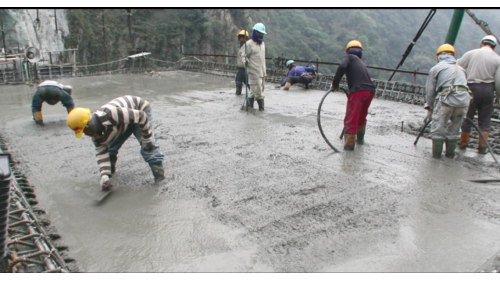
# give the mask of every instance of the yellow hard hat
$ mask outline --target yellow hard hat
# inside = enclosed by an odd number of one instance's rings
[[[363,50],[362,43],[357,40],[352,40],[349,42],[348,43],[345,49],[346,52],[349,48],[355,47],[359,48],[362,50]]]
[[[238,34],[238,36],[246,36],[247,40],[249,37],[249,33],[245,30],[240,30]]]
[[[91,113],[89,108],[76,107],[68,114],[67,119],[67,123],[68,127],[72,129],[75,133],[75,138],[80,138],[90,118]]]
[[[437,51],[435,57],[436,62],[438,59],[438,55],[443,52],[453,53],[452,54],[454,57],[455,55],[455,50],[453,46],[447,43],[442,45],[437,49]]]

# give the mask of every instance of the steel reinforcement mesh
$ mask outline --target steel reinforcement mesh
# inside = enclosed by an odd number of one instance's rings
[[[47,218],[44,210],[37,208],[38,202],[36,198],[34,187],[23,174],[19,171],[15,157],[11,157],[11,178],[9,204],[9,210],[7,226],[7,254],[1,267],[0,272],[9,273],[68,272],[79,272],[77,264],[75,260],[68,255],[68,247],[63,244],[61,237],[55,228]],[[0,152],[5,153],[9,153],[4,137],[0,134]]]

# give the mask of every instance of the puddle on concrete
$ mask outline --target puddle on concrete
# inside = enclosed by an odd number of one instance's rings
[[[322,126],[330,142],[342,151],[334,154],[321,137],[316,124],[317,108],[324,92],[293,87],[286,93],[266,84],[266,111],[253,114],[240,111],[244,96],[234,96],[234,79],[181,71],[162,73],[158,76],[140,75],[118,75],[59,79],[61,83],[73,85],[75,104],[95,110],[102,104],[120,95],[131,94],[147,98],[153,105],[155,135],[164,154],[167,180],[154,187],[151,172],[140,156],[136,139],[127,141],[118,154],[117,172],[113,179],[116,190],[101,206],[94,206],[93,199],[99,180],[93,145],[86,135],[77,140],[65,123],[65,109],[60,105],[42,107],[46,127],[36,128],[31,117],[30,104],[34,88],[23,85],[0,87],[0,126],[11,150],[36,190],[41,208],[45,209],[82,269],[91,272],[473,272],[499,250],[500,244],[497,233],[500,229],[499,188],[493,184],[470,184],[466,179],[491,177],[499,172],[492,159],[467,151],[457,160],[431,158],[430,140],[423,138],[414,146],[415,135],[407,133],[409,124],[420,122],[426,113],[418,106],[374,99],[368,121],[366,144],[346,154],[339,138],[345,106],[345,95],[329,95],[323,106]]]

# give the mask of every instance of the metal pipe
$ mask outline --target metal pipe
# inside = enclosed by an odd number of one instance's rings
[[[445,41],[444,43],[448,43],[449,44],[454,45],[458,34],[465,11],[465,9],[455,9],[449,26],[448,32],[446,36]]]

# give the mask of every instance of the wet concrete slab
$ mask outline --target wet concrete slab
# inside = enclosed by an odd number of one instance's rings
[[[350,152],[344,152],[340,135],[346,100],[344,93],[332,93],[325,99],[321,116],[323,130],[331,143],[342,151],[336,154],[322,139],[316,123],[317,108],[324,92],[293,87],[288,92],[274,89],[273,83],[266,84],[265,111],[252,114],[240,110],[245,96],[234,96],[234,79],[198,73],[175,71],[154,76],[142,75],[118,75],[59,79],[61,83],[73,85],[75,104],[95,110],[102,104],[120,95],[131,94],[146,98],[153,106],[155,134],[165,155],[166,181],[154,187],[151,172],[140,156],[138,142],[132,138],[125,143],[118,155],[117,173],[113,178],[115,190],[99,207],[92,202],[100,180],[93,145],[86,135],[77,140],[65,123],[65,109],[60,105],[42,107],[46,127],[37,128],[31,118],[30,103],[35,88],[22,85],[0,87],[0,124],[1,132],[30,182],[35,185],[38,200],[62,235],[82,270],[92,272],[475,272],[500,250],[498,236],[500,229],[500,185],[493,183],[486,184],[470,183],[467,179],[498,178],[499,168],[489,155],[478,155],[473,151],[460,151],[457,159],[431,159],[431,141],[422,137],[415,147],[415,128],[420,126],[426,112],[419,106],[375,99],[370,109],[365,144]]]

